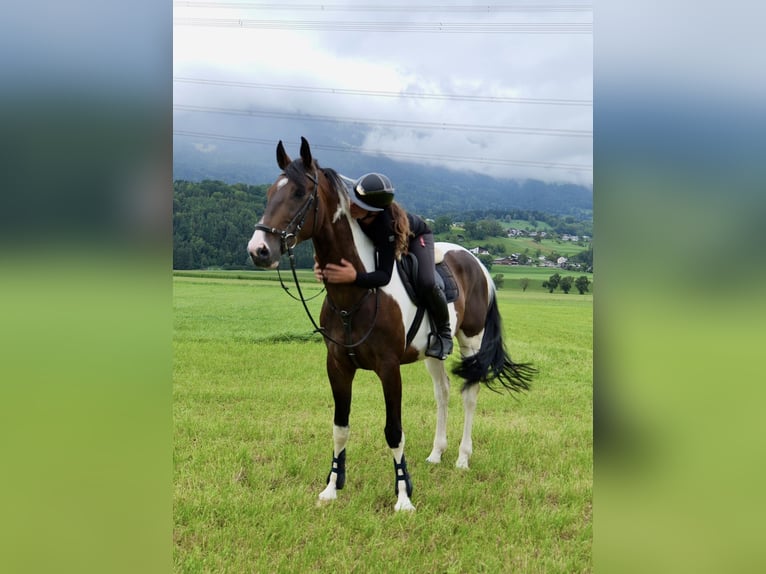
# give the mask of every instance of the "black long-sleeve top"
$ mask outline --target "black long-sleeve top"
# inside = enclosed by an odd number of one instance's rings
[[[354,284],[366,288],[374,288],[386,285],[390,282],[394,267],[396,238],[393,226],[393,219],[390,208],[386,208],[375,217],[373,221],[368,224],[359,221],[361,229],[372,241],[376,249],[376,259],[375,270],[368,272],[358,272]],[[432,232],[423,219],[408,213],[410,229],[413,238]]]

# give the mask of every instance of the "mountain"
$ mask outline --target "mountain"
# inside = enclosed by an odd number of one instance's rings
[[[570,215],[580,219],[592,219],[593,197],[591,188],[572,184],[553,184],[540,181],[499,179],[468,171],[451,170],[447,168],[392,160],[386,157],[355,154],[312,146],[312,153],[322,167],[330,167],[347,176],[354,177],[373,171],[385,173],[392,180],[397,191],[397,199],[406,209],[425,217],[488,210],[534,210],[563,216]],[[275,157],[277,137],[270,146],[262,135],[279,132],[279,126],[267,126],[245,142],[174,135],[174,180],[200,181],[206,179],[219,180],[230,184],[239,183],[258,185],[273,182],[279,173]],[[302,125],[296,132],[288,131],[284,133],[301,133],[310,141],[331,141],[359,147],[363,137],[362,131],[332,126],[315,127]],[[284,140],[287,151],[293,157],[298,156],[299,136],[294,141]],[[219,126],[219,133],[236,133],[227,131]]]

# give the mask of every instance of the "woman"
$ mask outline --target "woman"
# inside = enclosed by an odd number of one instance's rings
[[[353,192],[348,194],[351,200],[351,214],[358,222],[363,232],[372,240],[377,252],[375,269],[368,272],[357,271],[349,261],[342,259],[340,264],[329,263],[322,269],[315,263],[314,271],[318,280],[330,283],[352,283],[361,287],[372,288],[382,287],[390,282],[395,261],[408,252],[414,254],[418,260],[417,288],[420,299],[424,302],[437,330],[425,354],[443,360],[451,353],[453,345],[447,303],[444,293],[435,283],[434,241],[432,232],[421,218],[409,214],[394,201],[394,190],[389,179],[384,175],[370,172],[355,182]]]

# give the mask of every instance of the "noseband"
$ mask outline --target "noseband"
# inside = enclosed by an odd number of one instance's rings
[[[259,223],[255,225],[255,230],[259,230],[279,236],[282,254],[287,252],[291,260],[294,258],[293,249],[297,244],[297,237],[301,231],[312,203],[315,205],[314,212],[314,225],[316,225],[316,220],[318,212],[319,204],[317,200],[318,188],[318,181],[316,168],[313,175],[306,173],[306,177],[315,184],[313,191],[284,230],[264,225]]]

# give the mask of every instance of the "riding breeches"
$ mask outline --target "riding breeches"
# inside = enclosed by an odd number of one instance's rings
[[[420,293],[426,293],[432,291],[435,285],[435,270],[434,239],[432,233],[426,233],[412,238],[409,244],[409,252],[415,255],[418,261],[418,266],[417,289]]]

